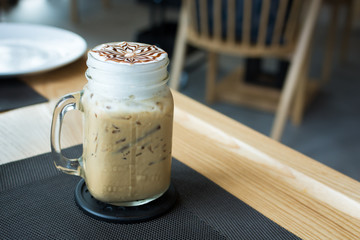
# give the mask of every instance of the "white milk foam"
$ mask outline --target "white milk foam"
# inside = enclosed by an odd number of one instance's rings
[[[167,54],[164,50],[150,45],[138,43],[115,42],[97,46],[88,52],[88,57],[87,64],[88,68],[86,75],[89,89],[103,96],[118,99],[129,99],[140,100],[149,98],[161,94],[162,87],[168,80],[167,66],[169,61]],[[117,47],[116,51],[112,50]],[[132,64],[128,62],[133,61]]]

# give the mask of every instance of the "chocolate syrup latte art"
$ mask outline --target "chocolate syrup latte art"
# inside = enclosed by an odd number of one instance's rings
[[[164,58],[167,54],[165,51],[159,48],[154,45],[150,45],[138,43],[126,42],[122,42],[112,43],[101,45],[97,48],[91,50],[92,53],[96,53],[106,61],[111,61],[119,63],[137,64],[155,62],[160,60]]]

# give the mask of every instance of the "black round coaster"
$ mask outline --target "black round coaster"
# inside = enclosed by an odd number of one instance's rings
[[[85,182],[82,178],[77,185],[75,192],[75,201],[79,208],[84,211],[84,213],[94,218],[105,221],[115,223],[132,223],[145,221],[153,219],[160,216],[170,210],[174,205],[176,201],[177,197],[177,192],[172,183],[169,188],[161,197],[146,204],[138,206],[125,207],[123,206],[116,206],[99,201],[92,197],[86,186]]]

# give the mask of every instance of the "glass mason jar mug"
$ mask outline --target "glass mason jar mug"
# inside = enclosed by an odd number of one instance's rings
[[[82,91],[64,96],[55,107],[53,116],[51,132],[51,145],[56,167],[66,173],[80,176],[85,179],[86,184],[92,196],[98,200],[115,205],[124,206],[134,206],[144,204],[161,196],[168,188],[170,184],[173,111],[173,101],[171,93],[166,84],[168,80],[167,66],[169,61],[166,52],[154,46],[137,43],[118,42],[100,45],[89,51],[88,55],[86,76],[88,80]],[[61,154],[60,137],[62,120],[67,111],[76,109],[83,112],[83,155],[78,159],[69,159]]]

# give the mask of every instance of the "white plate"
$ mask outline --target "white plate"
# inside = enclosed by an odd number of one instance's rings
[[[65,30],[48,26],[28,24],[10,23],[0,23],[0,76],[11,76],[42,72],[54,69],[63,66],[76,60],[84,54],[87,48],[87,45],[84,39],[75,33]]]

